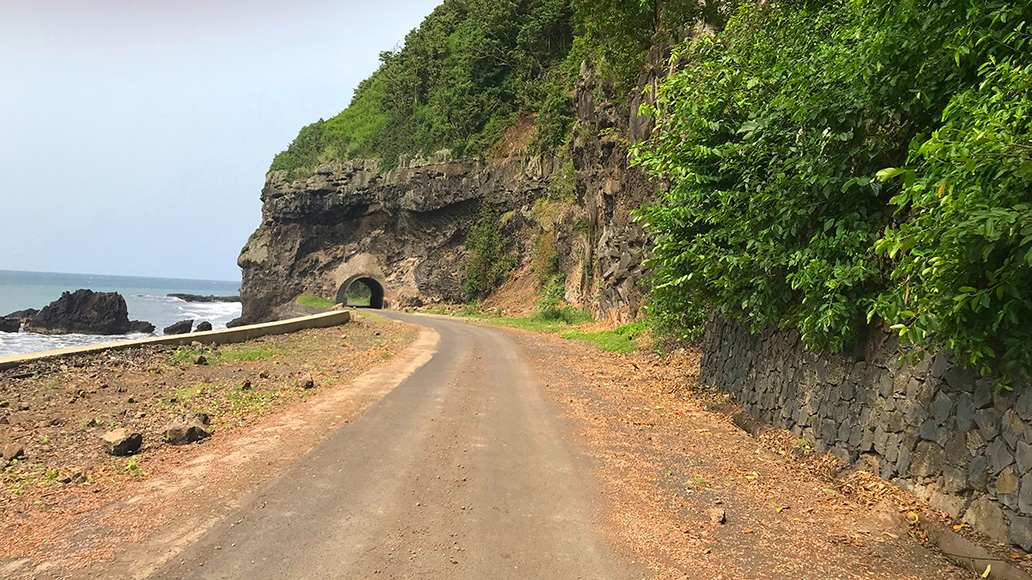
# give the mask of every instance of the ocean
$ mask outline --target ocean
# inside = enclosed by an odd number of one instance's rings
[[[82,288],[102,292],[117,292],[125,298],[130,320],[143,320],[156,325],[156,334],[161,334],[161,329],[178,321],[188,319],[211,322],[214,328],[223,328],[241,313],[241,303],[190,303],[166,296],[171,293],[206,295],[236,295],[239,291],[239,282],[76,274],[11,271],[0,270],[0,317],[12,312],[29,308],[40,309],[60,297],[63,291],[74,291]],[[0,333],[0,356],[12,355],[140,338],[147,336],[142,334],[106,336],[83,335],[79,334],[51,336],[22,332],[16,333]]]

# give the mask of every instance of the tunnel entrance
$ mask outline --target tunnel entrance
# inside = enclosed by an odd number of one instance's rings
[[[337,293],[336,302],[343,305],[381,309],[385,308],[385,291],[383,285],[374,278],[367,276],[356,276],[343,283]]]

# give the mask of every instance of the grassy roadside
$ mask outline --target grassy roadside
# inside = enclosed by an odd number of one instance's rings
[[[483,312],[475,305],[468,305],[460,312],[453,312],[442,306],[424,311],[425,313],[460,317],[482,324],[515,328],[536,332],[545,332],[559,335],[563,339],[595,346],[604,351],[624,353],[634,352],[643,347],[643,340],[650,327],[644,322],[628,323],[612,329],[597,329],[598,325],[587,312],[570,307],[541,309],[537,313],[522,317],[508,317],[489,312]]]

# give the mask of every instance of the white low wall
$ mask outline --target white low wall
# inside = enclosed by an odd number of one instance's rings
[[[0,357],[0,370],[6,369],[30,362],[73,355],[93,353],[152,345],[187,345],[197,342],[207,345],[225,344],[242,342],[263,336],[290,333],[306,329],[331,327],[349,323],[352,314],[347,311],[333,311],[309,316],[279,321],[238,327],[234,328],[167,336],[163,336],[95,345]]]

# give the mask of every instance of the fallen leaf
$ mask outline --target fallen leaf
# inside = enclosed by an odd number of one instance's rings
[[[988,565],[985,571],[981,576],[983,578],[988,578],[991,572],[991,565],[992,564]]]
[[[1021,558],[1021,555],[1019,554],[1012,554],[1009,556],[1013,559],[1017,559]]]
[[[752,529],[747,529],[743,531],[743,533],[748,534],[754,533]]]
[[[959,530],[965,527],[965,524],[961,523],[961,524],[954,525],[953,528],[955,530]]]
[[[776,513],[780,513],[785,510],[788,509],[788,506],[781,506],[776,509]]]

